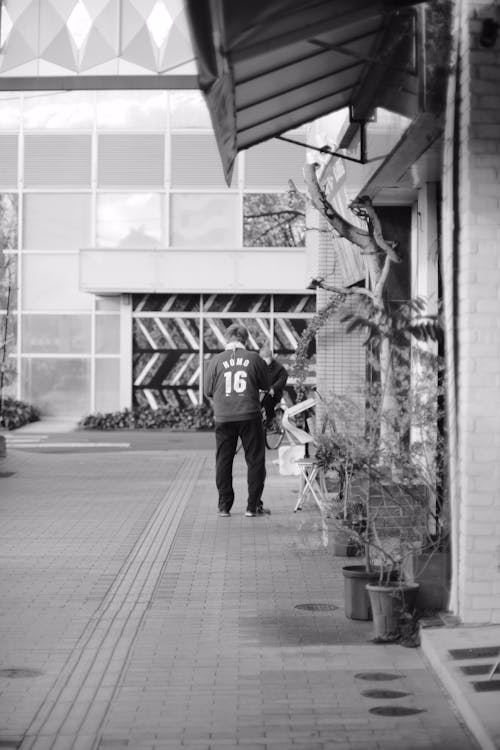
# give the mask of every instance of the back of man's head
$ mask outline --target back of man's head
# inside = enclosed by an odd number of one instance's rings
[[[225,336],[226,340],[228,343],[236,341],[244,345],[246,345],[249,337],[248,330],[242,325],[235,323],[230,325],[226,331]]]

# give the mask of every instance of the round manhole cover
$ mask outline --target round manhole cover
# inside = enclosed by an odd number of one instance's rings
[[[295,610],[296,609],[303,611],[328,612],[333,611],[338,609],[336,605],[321,603],[307,603],[305,604],[300,604],[295,606]]]
[[[380,699],[389,699],[405,697],[411,694],[410,693],[402,691],[383,689],[369,689],[371,690],[362,691],[362,695],[366,697]]]
[[[355,675],[355,679],[356,678],[369,681],[388,681],[392,680],[399,679],[404,676],[399,674],[380,672],[368,672],[366,673],[359,673]]]
[[[35,669],[21,668],[15,668],[6,668],[0,669],[0,678],[6,678],[10,679],[15,678],[31,678],[40,676],[43,673],[40,671]]]
[[[370,709],[370,713],[382,716],[401,717],[419,714],[425,712],[425,709],[412,708],[408,707],[400,706],[377,706]]]

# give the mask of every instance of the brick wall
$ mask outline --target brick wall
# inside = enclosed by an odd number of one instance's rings
[[[366,352],[362,344],[362,336],[356,332],[345,334],[345,328],[335,313],[320,330],[317,337],[317,386],[319,394],[326,399],[331,398],[333,394],[349,394],[353,399],[361,395],[365,384],[365,368]],[[320,232],[318,240],[318,276],[326,278],[329,284],[342,288],[344,282],[335,259],[335,238],[332,231]],[[331,293],[318,288],[317,297],[317,310],[322,309],[331,298]],[[323,410],[320,402],[318,410],[319,424]],[[323,230],[327,229],[328,225],[323,221],[319,227]]]
[[[464,1],[456,5],[460,14],[459,81],[460,87],[458,253],[454,267],[448,266],[456,280],[454,320],[447,320],[450,331],[456,326],[457,441],[455,449],[453,485],[457,526],[456,583],[456,611],[465,623],[500,622],[500,260],[500,38],[492,49],[479,46],[479,36],[483,18],[492,15],[492,3]],[[454,278],[449,275],[445,279],[449,297]]]

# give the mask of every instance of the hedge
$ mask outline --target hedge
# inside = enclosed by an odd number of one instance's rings
[[[34,407],[22,401],[16,400],[10,397],[7,397],[2,400],[2,404],[0,414],[0,426],[9,430],[13,430],[32,422],[38,421],[40,417],[38,410]]]
[[[179,407],[170,405],[166,405],[155,409],[145,406],[113,412],[92,414],[85,417],[77,424],[80,429],[104,430],[135,429],[162,429],[208,431],[214,429],[214,420],[212,407],[207,405]]]

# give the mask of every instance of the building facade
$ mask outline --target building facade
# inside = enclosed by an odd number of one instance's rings
[[[225,186],[206,109],[198,91],[125,91],[5,92],[0,96],[0,176],[4,255],[9,259],[11,286],[9,325],[15,339],[9,347],[9,358],[17,373],[14,395],[37,406],[44,415],[79,416],[96,411],[111,411],[136,404],[199,403],[204,359],[223,345],[223,330],[234,319],[249,326],[254,348],[268,340],[286,364],[315,308],[315,295],[306,289],[305,208],[293,220],[285,213],[289,232],[278,234],[260,223],[259,213],[286,210],[287,180],[290,176],[300,184],[304,150],[281,142],[256,147],[239,159],[238,178],[231,189]]]

